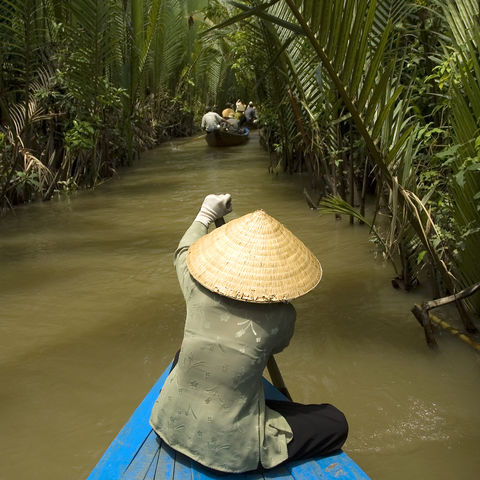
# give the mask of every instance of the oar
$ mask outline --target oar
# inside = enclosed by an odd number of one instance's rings
[[[267,369],[269,373],[273,385],[283,394],[291,401],[293,400],[285,384],[278,366],[275,359],[273,355],[269,358],[267,365]]]
[[[267,369],[269,373],[273,385],[283,394],[291,401],[293,400],[286,386],[282,376],[279,368],[273,355],[269,359],[267,363]],[[223,217],[215,220],[215,226],[218,228],[225,224],[225,221]]]

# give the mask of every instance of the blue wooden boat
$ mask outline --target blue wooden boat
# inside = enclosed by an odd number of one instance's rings
[[[250,131],[247,127],[243,127],[243,133],[235,133],[222,129],[218,129],[207,133],[205,138],[209,146],[231,146],[245,144],[248,140]]]
[[[260,470],[243,474],[217,474],[172,449],[158,437],[149,425],[150,413],[170,370],[170,365],[141,403],[109,447],[86,480],[208,480],[230,478],[234,480],[273,480],[278,479],[313,480],[317,479],[326,480],[368,480],[369,478],[352,459],[342,452],[331,456],[287,463],[268,470]],[[287,399],[264,378],[265,398],[283,400]]]

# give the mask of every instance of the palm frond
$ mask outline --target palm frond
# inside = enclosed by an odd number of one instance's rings
[[[97,103],[103,80],[112,69],[118,69],[122,50],[121,43],[125,37],[119,37],[115,34],[123,23],[123,19],[120,8],[116,0],[78,0],[72,3],[72,19],[68,27],[68,32],[70,39],[69,52],[64,59],[67,73],[66,77],[69,83],[69,87],[71,92],[86,111],[92,111]]]
[[[385,256],[391,263],[396,273],[398,273],[397,267],[394,258],[395,254],[395,250],[390,247],[384,240],[381,234],[377,230],[374,224],[368,221],[365,216],[361,215],[356,209],[347,202],[338,196],[329,195],[322,198],[319,205],[319,213],[323,215],[328,214],[335,214],[351,216],[370,227],[370,231],[381,246]]]
[[[480,281],[480,265],[478,261],[478,253],[480,249],[480,172],[478,166],[478,140],[480,129],[480,69],[478,61],[480,54],[480,28],[478,3],[470,0],[448,0],[443,4],[445,15],[450,26],[457,53],[451,61],[451,67],[461,80],[459,84],[452,82],[451,89],[452,124],[456,143],[460,147],[453,163],[453,174],[451,184],[455,222],[463,239],[458,257],[458,274],[461,278],[463,288]],[[480,307],[478,300],[475,306]]]

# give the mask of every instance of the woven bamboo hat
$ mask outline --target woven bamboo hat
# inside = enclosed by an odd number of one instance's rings
[[[187,255],[187,265],[190,272],[197,281],[209,290],[233,299],[255,303],[269,303],[287,301],[298,297],[312,290],[319,282],[322,276],[322,269],[318,260],[308,248],[292,233],[283,225],[262,210],[258,210],[230,222],[202,237],[190,246]]]

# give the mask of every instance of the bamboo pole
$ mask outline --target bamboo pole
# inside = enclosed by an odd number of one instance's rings
[[[434,317],[430,312],[432,309],[452,303],[456,304],[458,309],[461,300],[470,296],[480,289],[480,282],[477,283],[455,294],[445,297],[425,302],[421,305],[415,304],[411,311],[424,329],[425,336],[427,343],[430,347],[436,347],[438,346],[434,336],[432,321],[445,329],[458,336],[462,335],[466,338],[470,338],[451,327],[448,323],[441,320],[437,317]],[[469,339],[469,343],[477,344]],[[462,340],[466,341],[463,337]]]
[[[450,324],[431,313],[429,315],[432,322],[456,336],[464,342],[468,344],[473,347],[476,351],[480,353],[480,344],[474,341],[469,337],[452,326]]]
[[[468,297],[472,295],[477,291],[480,290],[480,282],[477,283],[459,292],[449,296],[442,298],[429,301],[422,304],[422,308],[426,310],[430,310],[434,308],[454,302]]]

